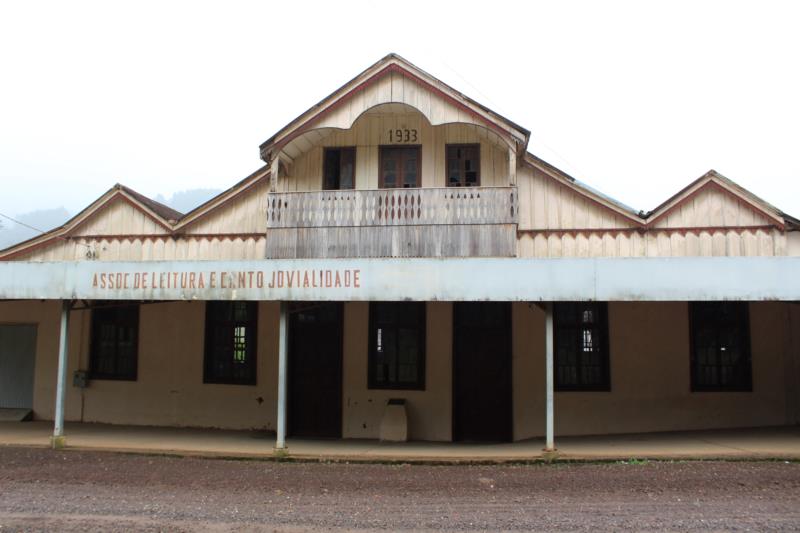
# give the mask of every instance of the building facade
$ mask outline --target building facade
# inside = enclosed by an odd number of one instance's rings
[[[409,439],[436,441],[508,441],[557,435],[602,434],[798,424],[800,415],[800,284],[790,275],[800,264],[800,222],[711,170],[649,213],[636,211],[588,187],[526,151],[530,132],[461,94],[396,55],[389,55],[320,102],[260,146],[265,166],[189,214],[181,214],[118,184],[60,228],[0,252],[0,367],[7,384],[0,393],[0,407],[29,407],[34,417],[104,423],[277,430],[279,447],[283,437],[379,438],[389,400],[404,400]],[[64,401],[57,407],[58,382],[62,383]]]

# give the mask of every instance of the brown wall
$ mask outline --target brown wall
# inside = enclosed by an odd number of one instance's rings
[[[594,434],[794,424],[800,420],[800,305],[771,302],[751,303],[753,392],[694,393],[690,392],[688,306],[685,302],[653,303],[609,303],[611,392],[556,392],[556,435]],[[89,312],[75,310],[71,317],[66,419],[125,424],[274,429],[276,414],[278,305],[262,301],[259,308],[258,382],[256,386],[202,384],[204,304],[178,302],[142,305],[140,319],[139,379],[135,382],[93,380],[85,391],[71,386],[72,371],[88,367]],[[352,302],[344,306],[343,437],[348,438],[376,438],[387,398],[407,398],[410,439],[450,441],[452,430],[452,304],[440,302],[427,303],[426,391],[371,390],[367,388],[368,303]],[[541,436],[544,431],[544,313],[537,307],[513,303],[513,392],[514,436],[516,440]],[[59,311],[58,302],[0,302],[0,323],[38,323],[34,408],[37,419],[53,418]]]
[[[276,390],[273,379],[277,372],[277,337],[269,333],[277,322],[278,308],[277,304],[262,302],[259,307],[258,386],[203,384],[203,330],[205,306],[200,302],[174,302],[142,305],[140,311],[138,377],[136,381],[91,380],[89,387],[82,390],[72,386],[72,375],[75,370],[88,368],[89,311],[72,311],[70,321],[68,379],[65,416],[68,421],[103,422],[122,424],[274,429],[276,414]],[[53,419],[60,307],[57,302],[0,302],[0,321],[39,323],[34,400],[34,417],[41,419]]]
[[[690,391],[689,329],[687,302],[611,302],[609,306],[609,322],[611,377],[611,392],[556,392],[555,397],[555,435],[573,435],[779,425],[796,423],[797,419],[792,407],[799,404],[788,396],[799,381],[797,372],[787,374],[786,367],[799,359],[797,343],[792,347],[787,341],[791,336],[789,308],[791,304],[760,302],[750,304],[753,383],[753,392],[713,392],[699,393]],[[526,344],[528,349],[515,357],[521,363],[514,367],[532,370],[538,376],[531,384],[515,394],[515,407],[536,405],[536,409],[528,409],[523,416],[515,416],[515,438],[520,439],[544,435],[544,342],[544,314],[539,310],[527,311],[517,306],[518,315],[515,319],[527,326],[530,344],[514,339],[517,345]],[[525,376],[515,375],[515,384],[524,382]]]

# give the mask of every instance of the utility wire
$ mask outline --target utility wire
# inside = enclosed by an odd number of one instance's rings
[[[553,148],[544,142],[542,138],[531,131],[530,134],[531,138],[536,140],[537,143],[563,161],[566,165],[572,169],[572,174],[576,173],[581,176],[585,176],[585,175],[578,166],[573,163],[568,159]],[[437,56],[442,65],[449,70],[475,91],[479,95],[483,98],[486,103],[497,109],[498,107],[490,98],[456,70],[452,67],[442,58]]]
[[[13,222],[17,224],[32,230],[44,235],[47,231],[37,228],[26,223],[20,221],[1,212],[0,211],[0,216]],[[76,241],[72,241],[62,236],[55,236],[58,238],[63,240],[67,242],[73,242],[79,245],[92,249],[92,246],[81,242]]]

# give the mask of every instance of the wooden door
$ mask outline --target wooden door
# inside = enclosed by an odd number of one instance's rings
[[[420,146],[380,146],[380,171],[379,188],[415,188],[421,186],[421,167]]]
[[[343,305],[339,303],[302,303],[290,307],[289,331],[288,425],[288,435],[296,437],[323,438],[340,438],[342,422],[342,353],[343,331]]]
[[[512,440],[512,404],[511,309],[510,304],[505,302],[454,302],[453,361],[453,440],[466,441],[504,442]]]

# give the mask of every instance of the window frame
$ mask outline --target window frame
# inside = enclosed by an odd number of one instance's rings
[[[368,340],[369,344],[367,356],[368,390],[413,390],[422,391],[426,390],[426,352],[427,330],[427,307],[426,302],[374,302],[369,302],[369,325]],[[416,323],[419,349],[417,361],[417,379],[413,382],[403,383],[399,382],[389,383],[378,382],[375,378],[377,351],[376,353],[378,321],[375,310],[376,305],[396,305],[400,307],[417,306],[420,310]],[[394,325],[395,329],[412,324],[398,322]],[[400,357],[396,357],[395,366],[398,362]],[[401,316],[399,312],[397,316]]]
[[[421,171],[422,165],[422,144],[394,144],[390,145],[379,145],[379,158],[378,181],[378,189],[405,189],[422,188],[422,175]],[[414,187],[386,187],[384,179],[384,154],[385,150],[401,150],[403,149],[416,149],[417,153],[417,179]],[[398,175],[398,181],[402,181],[401,177]]]
[[[753,392],[753,387],[752,345],[751,334],[750,307],[748,302],[728,301],[693,301],[689,303],[690,378],[690,392]],[[699,325],[698,306],[726,306],[739,307],[736,320],[740,321],[733,327],[740,335],[739,340],[742,344],[741,348],[745,357],[745,362],[739,364],[746,365],[746,377],[743,382],[730,385],[718,385],[698,384],[699,375],[697,345]],[[714,332],[718,346],[719,342],[720,327],[724,327],[724,320],[719,318],[713,323],[703,327],[716,328]],[[719,362],[719,353],[717,353],[717,363],[713,366],[718,370],[722,366]]]
[[[323,148],[322,171],[322,185],[321,189],[325,191],[348,190],[356,190],[356,170],[357,146],[332,146]],[[328,153],[334,151],[340,151],[338,187],[334,188],[328,188],[326,181],[326,170]],[[341,188],[341,152],[345,151],[352,152],[353,175],[352,180],[352,187],[346,188]]]
[[[445,158],[444,162],[445,168],[445,186],[448,187],[458,188],[481,187],[481,143],[454,143],[445,145]],[[463,167],[463,160],[460,160],[459,172],[461,176],[460,185],[451,185],[450,181],[449,172],[450,149],[471,148],[476,149],[477,155],[477,183],[474,185],[467,185],[466,182],[465,170]]]
[[[258,363],[258,301],[230,301],[208,300],[205,307],[204,338],[203,374],[203,384],[212,384],[243,385],[252,386],[257,385]],[[249,375],[241,379],[236,379],[232,376],[224,377],[213,375],[216,358],[212,357],[213,345],[213,336],[212,319],[214,326],[222,323],[222,326],[231,328],[231,332],[235,332],[236,328],[242,325],[251,327],[249,333],[246,329],[245,346],[247,360]],[[214,306],[223,305],[234,305],[237,304],[245,304],[248,309],[248,320],[219,320],[212,316]],[[231,357],[236,349],[231,347]],[[231,343],[235,342],[231,337]]]
[[[554,302],[553,309],[554,388],[555,392],[611,392],[611,375],[610,332],[608,316],[608,302],[588,301],[582,302]],[[559,351],[559,343],[563,336],[560,332],[559,314],[563,317],[565,304],[582,306],[580,312],[581,313],[591,307],[600,319],[594,321],[592,329],[600,329],[600,334],[601,382],[596,384],[567,384],[559,382],[558,363]],[[576,349],[582,345],[582,331],[587,328],[582,328],[580,323],[573,320],[569,323],[576,328],[578,337],[575,341]],[[581,361],[583,353],[580,349],[576,354],[576,367],[579,372],[583,365]]]
[[[89,379],[94,380],[127,381],[138,381],[138,361],[140,326],[140,304],[125,302],[109,302],[102,305],[95,305],[91,306],[89,352]],[[119,317],[119,312],[125,309],[134,311],[128,321],[123,321],[122,326],[129,325],[135,333],[133,341],[133,363],[131,372],[127,373],[120,372],[116,370],[112,373],[101,373],[97,368],[98,351],[100,329],[101,325],[108,322],[100,320],[102,314],[112,311]],[[119,367],[119,350],[118,337],[120,322],[114,320],[115,332],[115,344],[113,358],[115,368]]]

